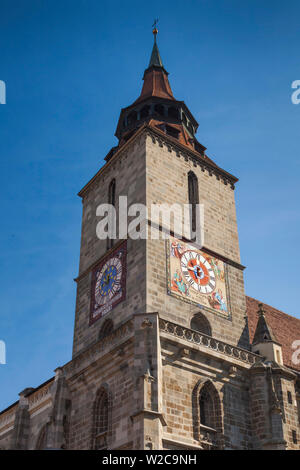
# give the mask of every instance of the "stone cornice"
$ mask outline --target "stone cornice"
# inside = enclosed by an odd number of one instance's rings
[[[89,367],[91,363],[95,363],[99,359],[103,358],[104,355],[111,353],[118,347],[118,348],[133,337],[133,322],[131,318],[105,338],[94,343],[81,352],[62,367],[68,376],[68,380],[75,378],[79,374],[81,374],[83,370]],[[86,364],[87,360],[90,363]]]
[[[147,133],[152,139],[153,143],[158,142],[161,147],[164,143],[167,146],[168,150],[176,152],[177,156],[180,157],[181,156],[192,161],[195,166],[199,165],[202,171],[208,170],[209,175],[215,175],[217,179],[222,180],[225,185],[230,184],[233,190],[236,182],[238,182],[238,178],[219,167],[211,163],[207,160],[199,153],[187,147],[176,140],[175,138],[168,136],[158,129],[157,129],[152,126],[145,126]]]
[[[144,124],[133,136],[114,153],[107,163],[104,164],[99,170],[79,192],[78,195],[79,197],[83,197],[92,184],[101,176],[103,176],[103,175],[107,169],[114,165],[121,155],[124,155],[132,143],[141,135],[146,126]]]
[[[231,345],[221,340],[209,336],[191,329],[182,326],[161,318],[159,324],[160,332],[160,336],[166,339],[172,339],[176,342],[180,342],[180,344],[184,344],[191,349],[195,348],[212,355],[216,358],[218,358],[224,361],[227,360],[236,364],[245,366],[249,368],[263,359],[262,357],[247,350],[245,350],[237,346]]]
[[[106,170],[112,166],[121,155],[125,154],[132,143],[141,136],[144,132],[151,137],[154,142],[158,142],[160,146],[166,145],[169,151],[174,151],[178,157],[182,156],[186,159],[190,159],[195,166],[199,165],[202,171],[208,170],[209,175],[215,175],[217,179],[222,180],[225,185],[229,184],[233,190],[235,183],[239,180],[235,176],[215,165],[214,165],[199,153],[187,147],[179,142],[174,138],[166,135],[160,130],[148,124],[143,124],[133,136],[114,153],[107,163],[103,165],[100,169],[83,188],[79,191],[78,196],[83,197],[92,184],[101,176],[105,173]]]

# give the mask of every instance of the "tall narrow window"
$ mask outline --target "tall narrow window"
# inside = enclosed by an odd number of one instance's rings
[[[107,449],[107,436],[108,432],[109,410],[109,400],[107,391],[103,387],[98,391],[95,404],[94,413],[94,418],[93,441],[93,449],[97,450],[103,449],[101,450]]]
[[[201,392],[199,400],[200,412],[200,424],[206,426],[210,428],[215,429],[216,425],[214,405],[213,399],[211,395],[208,390],[204,387],[203,391]]]
[[[191,171],[188,174],[188,189],[189,195],[190,213],[191,237],[192,242],[195,238],[195,235],[197,227],[197,206],[199,203],[198,180],[197,176]]]
[[[108,193],[108,203],[115,207],[116,201],[116,181],[114,178],[110,183]],[[107,239],[107,249],[111,249],[113,247],[114,243],[114,239],[109,237]],[[111,224],[115,223],[113,222],[115,221],[111,221]]]
[[[223,426],[222,415],[223,415],[221,402],[219,393],[211,380],[206,380],[203,384],[203,380],[199,380],[194,389],[192,398],[193,410],[193,416],[194,438],[200,441],[204,449],[212,449],[222,448],[224,444],[223,439]]]

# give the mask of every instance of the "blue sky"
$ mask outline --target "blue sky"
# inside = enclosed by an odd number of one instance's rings
[[[240,178],[236,191],[237,209],[242,263],[247,266],[245,277],[247,293],[291,314],[299,316],[298,296],[299,168],[299,140],[300,106],[291,103],[291,83],[300,78],[299,44],[300,40],[299,18],[300,6],[299,1],[228,0],[142,1],[46,0],[1,0],[0,31],[1,54],[0,77],[7,84],[7,105],[0,105],[1,205],[1,287],[0,336],[7,344],[7,365],[0,365],[1,388],[0,409],[9,405],[25,387],[36,386],[51,376],[55,368],[70,360],[75,302],[75,283],[78,267],[82,204],[76,194],[100,167],[107,152],[116,142],[114,134],[120,110],[132,102],[140,93],[143,71],[148,63],[152,46],[151,26],[154,18],[159,17],[159,48],[176,98],[186,102],[199,123],[198,138],[218,164]]]

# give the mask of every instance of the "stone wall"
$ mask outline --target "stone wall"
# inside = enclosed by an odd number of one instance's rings
[[[204,247],[235,262],[239,263],[240,259],[235,209],[234,192],[231,186],[202,168],[183,152],[178,153],[161,140],[160,141],[149,135],[146,142],[147,182],[147,205],[149,212],[152,204],[173,203],[188,204],[188,173],[191,169],[198,178],[200,203],[204,204]],[[199,312],[199,308],[173,298],[167,294],[166,254],[166,245],[164,240],[147,240],[147,311],[158,311],[160,315],[187,326],[195,313]],[[230,343],[249,348],[249,342],[248,331],[245,320],[246,311],[243,273],[242,268],[228,264],[228,280],[232,319],[228,320],[210,312],[204,312],[211,325],[214,336]]]

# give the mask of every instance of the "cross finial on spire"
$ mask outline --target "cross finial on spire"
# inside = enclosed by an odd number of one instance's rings
[[[153,26],[152,24],[153,31],[152,31],[154,35],[154,41],[156,41],[156,36],[158,32],[158,31],[157,27],[156,27],[159,20],[157,17],[154,21]]]

